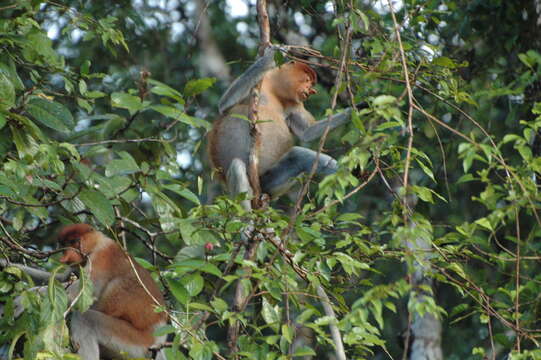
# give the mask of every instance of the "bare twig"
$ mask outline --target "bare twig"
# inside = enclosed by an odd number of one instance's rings
[[[250,111],[248,116],[250,123],[250,136],[251,140],[247,174],[253,194],[251,202],[252,208],[256,209],[261,207],[261,188],[258,170],[259,160],[259,154],[261,139],[261,134],[257,125],[258,119],[258,109],[262,80],[253,88],[250,103]],[[262,57],[265,50],[270,44],[270,27],[267,9],[267,4],[266,0],[258,0],[257,4],[260,32],[260,42],[259,53]],[[239,335],[240,325],[239,321],[234,321],[228,329],[227,340],[230,353],[237,357],[236,353],[238,352],[237,340]],[[246,306],[249,298],[245,296],[245,289],[240,278],[236,285],[233,306],[234,311],[239,312]],[[252,231],[252,236],[247,246],[244,258],[247,260],[254,260],[259,242],[255,237]],[[245,267],[245,272],[244,279],[249,278],[251,272],[251,268]]]
[[[370,183],[374,176],[380,171],[379,162],[379,158],[374,159],[376,163],[374,169],[369,176],[364,182],[360,184],[344,196],[339,200],[335,200],[329,203],[320,209],[310,214],[310,217],[314,216],[325,211],[331,207],[340,203],[341,203],[348,198],[352,196],[363,188]]]
[[[398,42],[404,77],[408,98],[408,141],[406,159],[403,180],[404,193],[403,195],[404,199],[403,201],[405,204],[408,191],[409,169],[410,167],[414,133],[413,132],[413,111],[414,107],[413,94],[410,83],[409,74],[404,50],[400,34],[399,28],[394,11],[391,0],[387,0],[393,21],[395,33]],[[408,223],[407,211],[403,213],[404,220],[404,224]]]
[[[515,276],[515,286],[516,290],[515,299],[515,324],[516,328],[520,328],[520,272],[520,249],[521,235],[520,231],[519,210],[515,208],[516,236],[516,249]],[[520,333],[517,333],[516,340],[515,348],[519,353],[521,350],[521,337]]]
[[[300,211],[301,204],[308,191],[309,185],[316,172],[318,162],[324,146],[327,137],[330,130],[330,118],[331,114],[329,114],[327,126],[320,140],[315,160],[308,176],[307,180],[297,198],[292,216],[291,216],[289,224],[284,233],[284,242],[283,247],[287,249],[287,240]],[[335,79],[335,89],[331,103],[331,111],[336,107],[339,89],[341,88],[342,78],[343,74],[347,71],[347,62],[352,33],[351,24],[351,20],[349,17],[346,26],[346,33],[342,43],[343,50],[340,62],[340,66]],[[323,305],[326,315],[333,319],[329,325],[334,343],[335,347],[335,354],[338,360],[345,360],[346,357],[341,337],[337,324],[337,320],[334,311],[328,312],[329,299],[322,287],[318,287],[316,291],[324,293],[327,300],[323,299]],[[353,9],[351,1],[349,5]]]
[[[175,138],[172,140],[168,140],[153,138],[142,138],[138,139],[125,139],[107,140],[92,142],[83,143],[77,144],[72,144],[77,147],[86,146],[102,145],[115,144],[134,143],[157,142],[165,142],[165,143],[174,141],[177,139]]]
[[[258,110],[262,80],[258,85],[254,87],[250,101],[250,112],[248,117],[250,122],[250,133],[251,139],[248,169],[248,177],[253,192],[252,205],[253,208],[259,208],[261,205],[260,200],[261,192],[261,188],[258,170],[259,160],[259,154],[261,138],[260,130],[257,125],[259,115]],[[257,0],[257,8],[260,31],[260,40],[259,55],[263,57],[265,49],[270,45],[270,27],[266,0]]]

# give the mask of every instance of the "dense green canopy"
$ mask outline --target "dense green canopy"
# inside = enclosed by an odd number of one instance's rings
[[[5,308],[0,323],[0,357],[71,358],[65,316],[68,303],[61,285],[42,298],[27,290],[34,282],[15,267],[5,266],[7,261],[58,271],[58,255],[53,254],[55,234],[62,224],[89,222],[125,246],[158,279],[167,298],[172,327],[160,330],[175,339],[168,345],[169,359],[245,359],[334,358],[335,348],[328,325],[335,320],[324,314],[318,286],[325,288],[335,312],[348,359],[442,359],[440,355],[420,357],[421,352],[442,351],[444,359],[541,359],[541,241],[541,197],[538,186],[541,169],[541,2],[537,0],[417,0],[387,1],[268,1],[272,43],[294,45],[287,57],[308,60],[318,73],[318,93],[304,104],[318,119],[366,101],[368,108],[355,110],[350,123],[305,146],[322,150],[339,160],[339,173],[320,179],[302,176],[300,183],[310,182],[309,191],[296,208],[297,192],[252,212],[243,211],[238,200],[224,195],[207,159],[205,136],[217,115],[217,103],[225,88],[258,56],[259,30],[255,1],[170,0],[66,1],[7,0],[0,4],[0,250],[3,270],[0,276],[0,302]],[[262,239],[254,256],[248,260],[240,233],[250,221]],[[241,313],[232,308],[233,292],[241,281],[247,301]],[[237,350],[228,345],[228,329],[240,320]],[[23,294],[26,311],[18,319],[13,317],[14,297]],[[79,299],[88,305],[88,293]]]

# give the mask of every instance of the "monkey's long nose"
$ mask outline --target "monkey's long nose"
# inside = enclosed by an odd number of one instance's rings
[[[317,90],[313,88],[312,87],[309,91],[309,95],[312,95],[317,93]]]

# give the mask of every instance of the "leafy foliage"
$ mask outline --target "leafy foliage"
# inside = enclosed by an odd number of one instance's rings
[[[339,108],[366,101],[369,107],[353,112],[351,124],[330,134],[324,147],[340,161],[340,171],[314,184],[293,218],[290,214],[291,203],[285,198],[253,213],[244,213],[237,199],[221,196],[208,203],[204,187],[212,182],[210,169],[201,153],[203,137],[224,84],[198,71],[198,45],[188,31],[180,39],[171,37],[167,15],[161,18],[129,1],[84,6],[72,0],[64,4],[12,0],[0,16],[0,247],[3,255],[15,261],[34,262],[51,254],[40,251],[62,223],[87,222],[98,226],[142,257],[140,262],[162,280],[173,325],[158,331],[175,335],[169,359],[210,359],[228,354],[226,329],[238,321],[241,325],[238,359],[282,359],[305,356],[329,358],[334,346],[327,326],[334,320],[324,315],[316,294],[320,284],[329,292],[349,359],[402,357],[412,319],[430,315],[442,322],[442,347],[446,359],[539,358],[539,246],[536,242],[540,227],[538,177],[541,170],[538,135],[541,124],[539,39],[530,36],[539,30],[532,1],[405,1],[396,12],[403,49],[398,44],[389,7],[377,7],[371,2],[338,3],[332,12],[325,2],[301,1],[279,6],[271,25],[276,42],[285,42],[288,31],[301,34],[321,52],[322,61],[336,65],[342,53],[348,54],[348,75],[340,89]],[[0,275],[0,302],[4,304],[0,327],[0,343],[7,344],[2,351],[29,359],[44,357],[71,358],[66,320],[68,305],[63,287],[51,281],[47,294],[27,290],[35,284],[17,268],[7,266]],[[223,1],[206,8],[217,45],[228,59],[254,58],[257,33],[253,6],[245,17],[230,17]],[[314,113],[329,115],[334,75],[328,68],[318,68],[321,91],[306,103]],[[254,258],[244,258],[241,235],[247,223],[266,230]],[[176,6],[185,27],[197,29],[197,17],[185,15],[193,4],[181,1]],[[240,313],[230,307],[238,280],[248,300]],[[91,304],[91,285],[86,286],[76,305],[82,311]],[[46,33],[52,22],[63,25],[52,41]],[[18,294],[26,311],[16,318],[14,299]],[[313,340],[297,345],[297,334],[307,331]],[[407,96],[404,65],[410,74],[412,98]],[[43,267],[58,269],[54,255]],[[233,72],[239,73],[245,64],[232,62]],[[352,47],[343,45],[349,28]],[[189,158],[188,164],[179,166],[178,158]],[[250,29],[237,35],[242,23]],[[414,282],[420,272],[424,281]]]

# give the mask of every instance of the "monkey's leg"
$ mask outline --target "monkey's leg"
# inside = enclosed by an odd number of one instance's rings
[[[270,169],[261,176],[261,185],[263,192],[269,193],[274,197],[282,194],[288,191],[290,187],[294,184],[294,179],[302,173],[309,173],[313,165],[316,160],[317,152],[306,148],[295,146],[287,153]],[[325,176],[336,172],[337,168],[337,164],[336,160],[326,154],[320,153],[316,170],[316,174]]]
[[[102,356],[111,356],[117,359],[121,353],[125,353],[132,358],[145,358],[148,354],[148,348],[154,344],[155,340],[152,335],[153,329],[145,331],[137,329],[125,320],[120,319],[109,316],[101,312],[93,310],[89,310],[83,313],[77,312],[72,313],[70,331],[72,341],[82,360],[100,360],[100,348],[102,351]]]
[[[253,194],[249,181],[247,173],[247,168],[245,162],[238,158],[234,158],[231,162],[226,175],[226,180],[229,192],[232,196],[236,196],[242,193],[246,193],[249,198],[251,198]],[[242,200],[241,204],[245,210],[250,211],[251,209],[251,204],[249,199],[245,199],[247,200]]]

